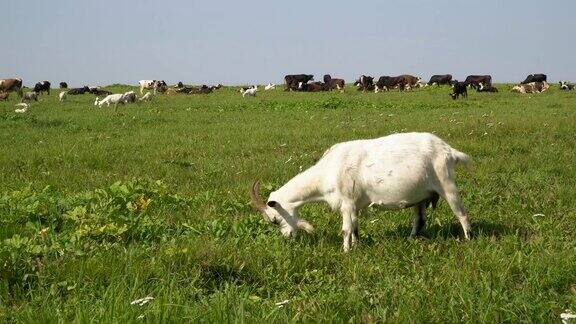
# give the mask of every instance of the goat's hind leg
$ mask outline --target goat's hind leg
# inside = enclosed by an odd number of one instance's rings
[[[412,208],[414,215],[413,225],[411,235],[413,237],[421,235],[426,222],[426,204],[424,201],[423,203],[419,203],[418,205],[412,207]]]
[[[468,215],[460,199],[459,193],[457,188],[455,184],[451,181],[444,181],[443,186],[443,191],[442,195],[449,205],[451,209],[459,221],[462,227],[464,234],[465,238],[469,240],[470,238],[471,227]]]

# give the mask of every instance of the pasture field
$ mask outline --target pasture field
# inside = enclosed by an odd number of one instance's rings
[[[286,93],[280,89],[244,99],[231,87],[206,95],[157,96],[153,102],[100,109],[93,107],[93,95],[69,96],[65,103],[57,102],[57,90],[45,95],[24,114],[13,113],[16,95],[0,105],[0,320],[4,322],[251,322],[559,322],[559,314],[566,309],[576,310],[576,133],[576,92],[563,92],[554,87],[542,94],[521,95],[508,92],[510,85],[499,85],[500,94],[469,92],[468,99],[452,101],[448,87],[431,87],[410,92],[361,93],[349,87],[345,93]],[[259,178],[265,195],[317,161],[328,147],[340,141],[377,137],[404,131],[432,131],[455,148],[470,155],[476,163],[472,174],[458,168],[457,182],[471,218],[475,238],[464,242],[459,224],[444,201],[429,216],[424,238],[409,239],[412,219],[411,210],[390,212],[369,208],[360,218],[360,244],[348,254],[341,252],[341,217],[320,203],[303,207],[300,215],[314,225],[317,232],[288,240],[249,207],[248,186]],[[155,299],[144,305],[131,305],[131,301],[150,295]],[[106,89],[118,92],[130,89],[117,84]],[[287,300],[281,308],[275,304]]]

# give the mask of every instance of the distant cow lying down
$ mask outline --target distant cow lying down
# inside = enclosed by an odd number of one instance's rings
[[[488,92],[497,93],[498,91],[498,89],[490,84],[486,85],[484,83],[480,82],[478,88],[477,87],[477,92]]]
[[[574,89],[575,87],[575,85],[566,81],[560,81],[559,83],[560,89],[569,91]]]
[[[38,93],[33,91],[32,92],[28,92],[24,93],[22,97],[21,102],[25,102],[38,101]]]
[[[87,86],[83,86],[85,87],[77,88],[73,88],[68,91],[68,94],[71,95],[78,95],[88,93],[90,92],[90,88]]]
[[[549,87],[549,86],[547,82],[532,82],[530,83],[524,84],[520,84],[512,88],[511,92],[524,93],[538,93],[546,91]]]
[[[298,86],[298,91],[311,92],[328,91],[330,87],[326,84],[321,82],[317,82],[307,83],[300,82]]]
[[[332,78],[329,74],[325,74],[323,78],[324,82],[327,86],[329,90],[337,89],[341,92],[344,92],[345,84],[345,80],[337,78]]]

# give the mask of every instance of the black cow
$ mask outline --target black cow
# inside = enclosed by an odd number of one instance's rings
[[[547,75],[543,74],[531,74],[527,76],[525,80],[521,82],[521,84],[525,84],[533,82],[546,82],[547,80]]]
[[[69,95],[78,95],[83,94],[88,92],[88,93],[90,92],[90,88],[87,86],[85,86],[81,88],[74,88],[70,89],[67,93]]]
[[[467,83],[465,82],[460,82],[454,79],[453,84],[453,91],[450,95],[455,101],[460,95],[463,97],[467,97]]]
[[[443,75],[433,75],[428,83],[428,85],[432,85],[436,84],[437,86],[444,85],[451,85],[452,77],[452,75],[450,74],[447,74]]]
[[[49,81],[43,81],[36,83],[33,89],[33,92],[39,93],[43,92],[47,92],[48,96],[50,93],[50,87],[51,85]]]
[[[68,88],[68,84],[65,82],[60,82],[59,86],[60,86],[61,89],[66,89]]]
[[[194,87],[188,88],[191,90],[186,93],[190,94],[208,94],[212,92],[213,90],[212,88],[206,85],[202,85],[201,87],[197,88],[198,87]]]
[[[105,90],[101,89],[98,87],[89,87],[89,88],[88,92],[95,95],[100,96],[107,96],[111,94],[112,94],[112,92]]]
[[[376,83],[376,90],[377,92],[382,90],[386,91],[396,87],[397,85],[398,87],[402,80],[402,78],[398,77],[385,76],[381,76]]]
[[[355,85],[359,88],[356,90],[367,91],[371,91],[375,89],[374,82],[373,83],[374,78],[370,76],[362,75],[355,81]]]
[[[326,91],[330,90],[330,86],[328,84],[320,82],[314,82],[312,83],[299,83],[298,90],[300,91],[309,92],[313,92]]]
[[[469,75],[465,80],[464,82],[466,85],[476,89],[479,87],[479,83],[482,83],[486,85],[491,85],[492,81],[492,79],[490,75]]]
[[[285,83],[286,86],[285,91],[293,90],[297,90],[300,83],[301,82],[305,84],[308,82],[313,80],[315,76],[311,75],[302,74],[299,74],[295,75],[287,75],[284,77]]]

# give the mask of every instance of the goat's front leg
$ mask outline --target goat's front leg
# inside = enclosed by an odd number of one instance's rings
[[[343,221],[342,227],[343,241],[343,248],[344,252],[348,252],[352,244],[355,244],[357,237],[355,230],[357,231],[357,223],[356,210],[354,204],[344,203],[341,208],[341,210]]]
[[[356,211],[351,214],[352,228],[352,246],[355,246],[359,238],[359,232],[357,212]]]

